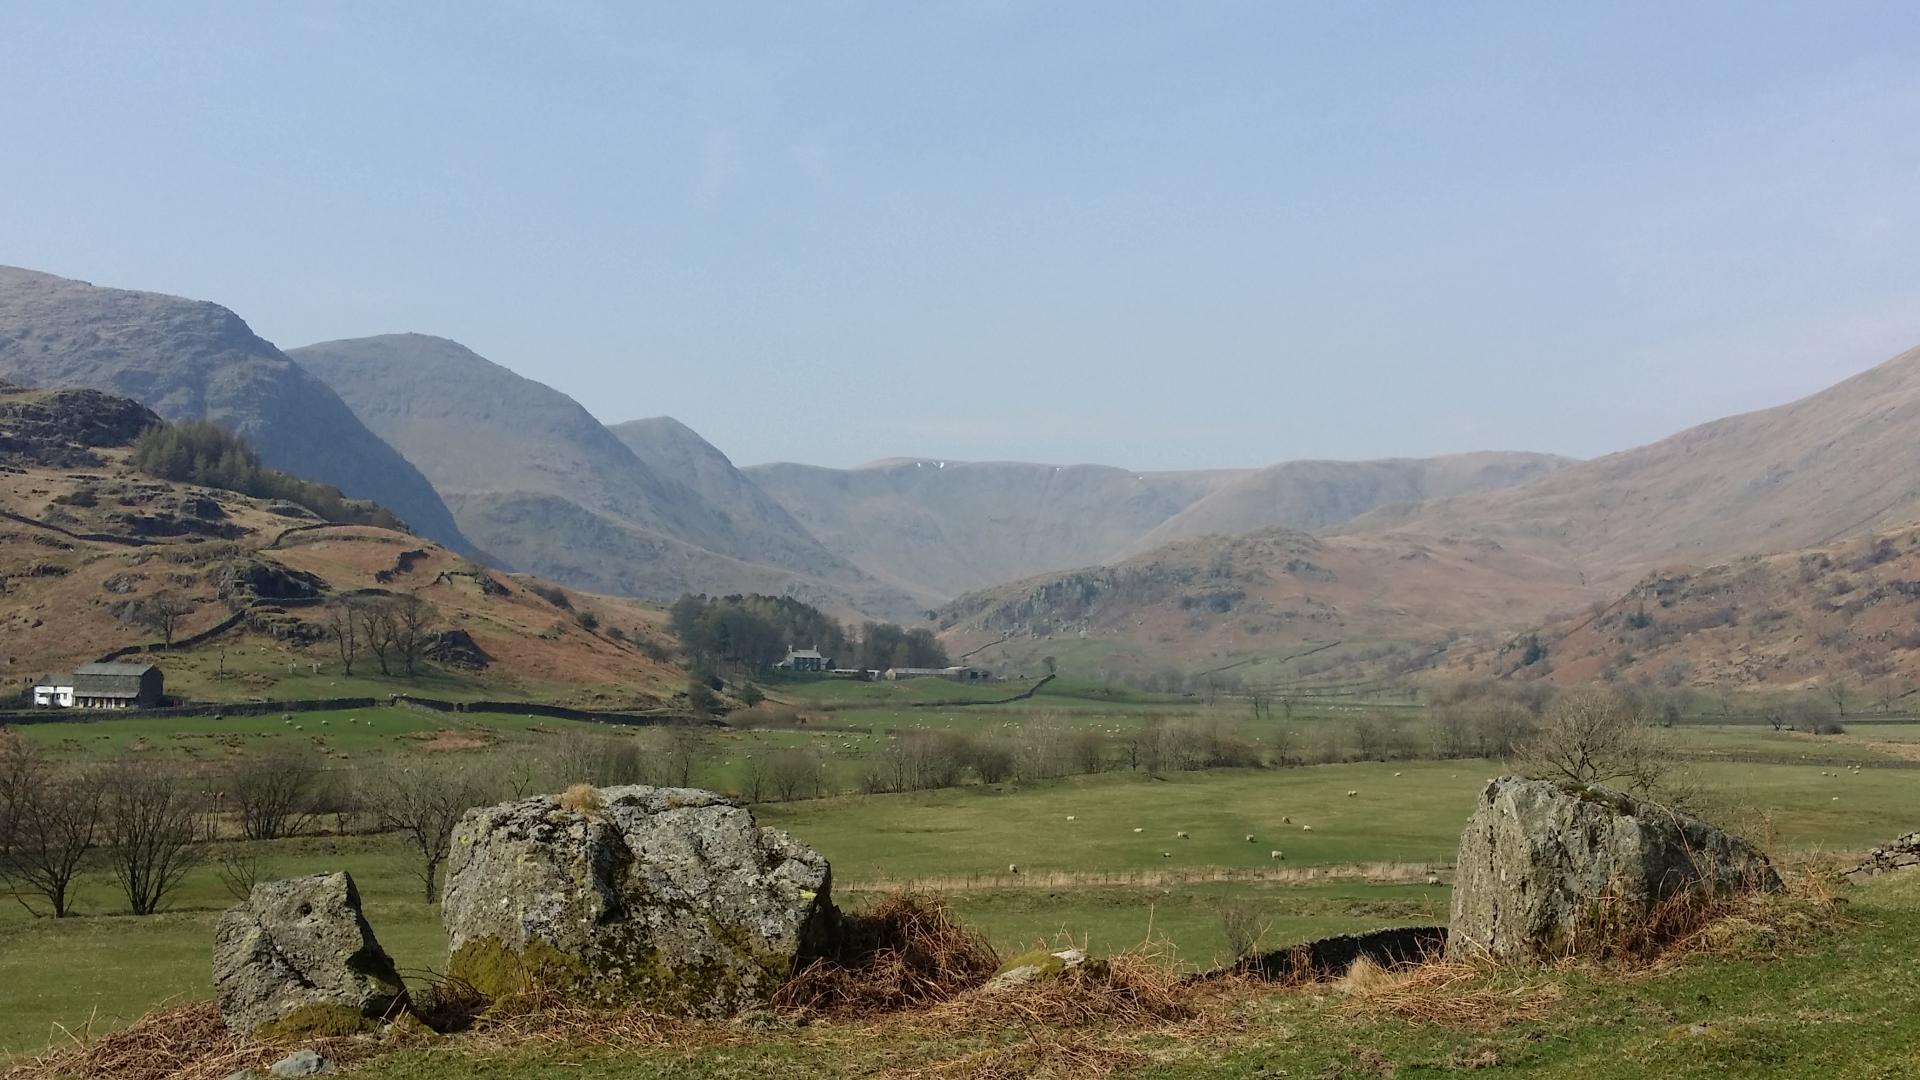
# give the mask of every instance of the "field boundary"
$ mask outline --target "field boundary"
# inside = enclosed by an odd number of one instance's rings
[[[941,893],[1010,889],[1052,889],[1106,887],[1159,887],[1171,885],[1222,883],[1266,883],[1299,884],[1334,881],[1362,881],[1372,884],[1422,884],[1453,870],[1452,863],[1373,862],[1303,867],[1248,868],[1210,867],[1188,869],[1112,871],[1042,871],[866,879],[837,886],[843,892],[869,892],[926,891]]]

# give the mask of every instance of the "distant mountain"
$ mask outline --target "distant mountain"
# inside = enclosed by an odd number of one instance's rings
[[[267,464],[308,479],[336,485],[350,496],[372,500],[402,516],[415,531],[461,550],[471,550],[449,511],[424,476],[364,425],[333,392],[251,331],[239,316],[216,304],[151,293],[112,289],[18,268],[0,267],[0,376],[34,387],[85,387],[131,397],[168,420],[207,419],[245,435]]]
[[[827,607],[901,616],[917,607],[904,593],[886,588],[819,544],[777,506],[754,493],[719,453],[688,432],[681,436],[659,422],[643,422],[628,435],[664,455],[662,460],[643,459],[570,397],[479,356],[456,342],[416,333],[325,342],[290,351],[290,355],[339,394],[369,427],[379,432],[430,478],[467,533],[494,555],[521,569],[585,588],[666,600],[686,591],[791,593]]]
[[[1312,530],[1333,526],[1380,508],[1515,486],[1570,464],[1571,459],[1551,455],[1517,452],[1481,452],[1427,458],[1362,461],[1292,461],[1260,469],[1225,483],[1138,539],[1132,549],[1141,552],[1175,540],[1211,535],[1234,535],[1272,527]]]
[[[1215,536],[1175,542],[1114,564],[1052,573],[963,595],[936,611],[938,625],[957,653],[1002,639],[1067,643],[1089,640],[1132,647],[1155,658],[1153,664],[1189,667],[1208,656],[1273,654],[1312,644],[1441,642],[1462,631],[1487,630],[1520,624],[1543,611],[1580,606],[1596,595],[1565,570],[1485,540],[1438,540],[1398,535],[1324,538],[1293,530],[1269,529],[1232,537]]]
[[[744,473],[777,501],[829,549],[931,605],[966,591],[1052,570],[1085,565],[1117,556],[1143,535],[1239,472],[1138,473],[1112,467],[900,459],[844,470],[793,464],[750,466]]]
[[[1429,459],[1356,462],[1302,461],[1264,468],[1177,472],[1138,472],[1109,467],[898,459],[845,471],[784,463],[750,467],[744,472],[832,550],[884,580],[935,604],[962,593],[1042,573],[1115,561],[1177,540],[1274,528],[1313,529],[1341,522],[1381,506],[1522,482],[1564,464],[1565,459],[1536,454],[1485,453]]]
[[[1663,563],[1706,564],[1751,553],[1804,548],[1920,520],[1920,348],[1816,394],[1784,406],[1710,422],[1647,446],[1560,468],[1519,486],[1371,513],[1332,530],[1354,534],[1384,530],[1485,536],[1577,570],[1596,583],[1618,588]]]

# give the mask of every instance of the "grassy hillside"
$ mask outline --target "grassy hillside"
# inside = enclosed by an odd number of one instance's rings
[[[1655,686],[1766,689],[1832,688],[1843,696],[1828,707],[1863,714],[1902,702],[1920,678],[1920,529],[1907,528],[1784,553],[1751,556],[1704,568],[1671,568],[1651,574],[1608,602],[1549,622],[1528,638],[1461,650],[1448,658],[1448,671],[1468,677],[1499,674],[1518,679],[1544,678],[1563,686],[1602,680]],[[1525,644],[1538,640],[1535,663],[1525,665]]]
[[[1650,445],[1573,465],[1516,487],[1375,513],[1336,528],[1349,535],[1393,530],[1492,538],[1518,551],[1577,570],[1595,584],[1617,590],[1663,563],[1705,565],[1753,553],[1809,548],[1871,531],[1908,525],[1920,516],[1920,365],[1919,348],[1808,398],[1780,407],[1714,421]]]
[[[324,522],[304,507],[215,487],[155,479],[134,466],[129,446],[152,414],[128,412],[125,422],[101,427],[101,418],[117,415],[90,396],[15,389],[0,391],[0,482],[0,583],[0,654],[9,660],[9,692],[20,692],[35,679],[131,646],[165,646],[168,630],[148,616],[161,605],[173,611],[172,637],[177,644],[220,630],[204,642],[142,654],[166,670],[169,694],[213,701],[424,693],[430,696],[533,698],[589,702],[658,703],[679,691],[682,675],[668,662],[663,612],[641,602],[570,594],[486,570],[436,543],[393,529]],[[349,674],[325,630],[326,604],[333,597],[415,595],[433,608],[432,631],[466,634],[480,655],[429,661],[415,676],[383,675],[368,655]]]
[[[956,655],[998,639],[1125,642],[1150,649],[1167,663],[1190,667],[1201,658],[1239,651],[1275,654],[1344,641],[1439,642],[1460,631],[1518,626],[1541,611],[1582,606],[1593,595],[1574,575],[1489,541],[1430,540],[1396,534],[1324,539],[1297,532],[1270,530],[1236,537],[1177,542],[1115,565],[1044,576],[961,597],[936,613]]]

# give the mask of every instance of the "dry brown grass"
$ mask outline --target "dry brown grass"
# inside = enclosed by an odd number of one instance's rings
[[[944,1030],[975,1030],[995,1026],[1083,1028],[1087,1027],[1144,1028],[1188,1020],[1197,1015],[1194,992],[1166,959],[1148,948],[1119,954],[1060,975],[997,991],[980,990],[954,998],[915,1017],[915,1021]]]
[[[583,813],[602,809],[603,805],[598,791],[592,784],[580,783],[569,787],[560,795],[559,804],[562,809]]]
[[[95,1038],[86,1030],[70,1033],[70,1045],[56,1047],[7,1071],[7,1080],[223,1080],[234,1073],[250,1069],[261,1072],[296,1047],[259,1041],[231,1032],[222,1021],[217,1006],[210,1001],[158,1008],[126,1028]],[[366,1055],[379,1046],[345,1038],[301,1040],[300,1047],[312,1048],[338,1064]]]
[[[1333,986],[1345,999],[1339,1008],[1350,1013],[1394,1016],[1404,1020],[1458,1030],[1483,1031],[1543,1017],[1563,995],[1562,983],[1550,969],[1516,982],[1502,984],[1494,979],[1500,969],[1488,963],[1461,961],[1438,961],[1391,971],[1363,959]]]
[[[985,982],[998,967],[999,959],[984,937],[960,922],[942,898],[924,894],[898,893],[884,897],[868,911],[844,915],[836,954],[815,960],[780,989],[773,1000],[776,1009],[861,1016],[946,1001]]]

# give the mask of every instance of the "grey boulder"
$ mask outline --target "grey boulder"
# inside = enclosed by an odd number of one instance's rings
[[[1657,905],[1681,894],[1725,895],[1748,890],[1779,891],[1782,883],[1766,857],[1746,842],[1688,815],[1605,787],[1502,777],[1485,787],[1460,841],[1447,942],[1448,956],[1486,955],[1504,961],[1547,960],[1594,949],[1612,928],[1650,915]]]
[[[748,811],[717,793],[693,789],[628,786],[599,789],[589,800],[544,796],[468,811],[454,833],[442,914],[449,937],[449,977],[495,999],[544,990],[603,1004],[638,1004],[662,1011],[717,1017],[764,1004],[801,964],[824,950],[837,918],[830,894],[830,867],[822,856],[779,831],[758,826]]]
[[[247,901],[225,912],[216,927],[212,977],[224,1020],[233,1031],[265,1037],[348,1034],[377,1027],[382,1019],[404,1005],[407,994],[390,958],[379,945],[362,912],[358,892],[349,874],[338,873],[256,884]]]
[[[331,1062],[320,1054],[312,1050],[301,1050],[287,1056],[276,1062],[270,1069],[271,1076],[289,1078],[322,1075],[332,1072]]]

